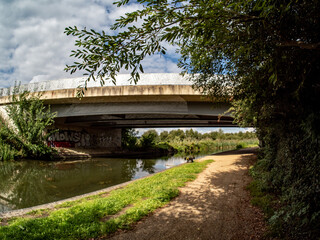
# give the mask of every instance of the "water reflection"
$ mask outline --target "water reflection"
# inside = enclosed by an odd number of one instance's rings
[[[94,191],[138,178],[166,169],[184,162],[183,158],[172,158],[168,159],[129,159],[95,159],[83,161],[61,162],[46,162],[32,161],[10,162],[0,162],[0,212],[28,207],[55,201]]]

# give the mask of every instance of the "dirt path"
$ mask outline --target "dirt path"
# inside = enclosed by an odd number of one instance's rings
[[[197,239],[261,239],[265,228],[262,215],[260,211],[250,205],[249,193],[244,189],[250,180],[248,173],[248,169],[255,155],[252,154],[253,149],[249,149],[208,156],[202,159],[213,159],[216,161],[209,165],[207,169],[200,174],[197,179],[181,189],[181,194],[166,206],[158,210],[153,214],[138,223],[133,230],[125,232],[120,232],[110,238],[113,239],[138,240],[149,239],[164,239],[173,240],[188,239],[192,240]]]

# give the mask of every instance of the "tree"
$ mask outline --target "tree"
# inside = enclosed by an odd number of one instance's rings
[[[311,239],[320,234],[320,196],[319,192],[320,182],[319,166],[320,162],[320,126],[320,105],[316,102],[320,94],[320,23],[320,1],[248,0],[190,0],[186,1],[178,0],[137,0],[143,5],[143,9],[129,13],[117,20],[112,29],[119,32],[115,35],[110,35],[100,32],[72,27],[66,28],[66,34],[79,37],[76,43],[78,47],[72,54],[81,61],[65,68],[69,71],[85,70],[89,76],[86,82],[97,77],[103,83],[107,78],[115,82],[115,76],[122,68],[131,69],[131,79],[135,82],[139,80],[139,73],[143,72],[141,61],[149,54],[165,54],[166,50],[163,46],[164,41],[177,46],[181,57],[178,63],[184,73],[188,73],[196,88],[201,89],[204,94],[213,96],[222,100],[231,99],[237,124],[256,127],[261,144],[263,167],[267,172],[265,176],[266,189],[281,196],[281,207],[272,218],[274,225],[282,225],[282,233],[288,238],[298,239],[307,238]],[[130,0],[122,0],[115,3],[119,6],[130,4]],[[137,27],[133,24],[139,19],[143,19],[141,27]]]
[[[133,150],[137,148],[137,145],[138,139],[137,137],[138,133],[139,132],[132,128],[123,128],[122,131],[121,135],[122,137],[121,144],[122,142],[122,147],[127,148],[125,149]]]
[[[184,140],[186,136],[183,130],[179,129],[175,130],[172,130],[169,132],[168,139],[172,140],[176,140],[175,139],[179,141],[180,141]]]
[[[140,141],[141,147],[147,149],[145,148],[150,148],[154,147],[157,142],[158,142],[159,138],[159,136],[156,130],[152,129],[149,130],[142,134]]]
[[[185,132],[185,136],[188,138],[193,139],[199,139],[201,138],[201,134],[197,131],[195,131],[191,128],[190,130],[186,130]]]
[[[167,132],[169,131],[164,131],[160,133],[160,137],[159,135],[161,141],[163,141],[163,142],[168,140],[169,133]]]

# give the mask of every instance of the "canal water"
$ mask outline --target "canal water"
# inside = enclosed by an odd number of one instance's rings
[[[167,169],[185,162],[184,157],[172,157],[168,158],[146,159],[130,159],[108,158],[102,158],[86,160],[63,162],[28,161],[6,162],[0,162],[0,212],[29,207],[56,201],[98,190],[152,174]]]

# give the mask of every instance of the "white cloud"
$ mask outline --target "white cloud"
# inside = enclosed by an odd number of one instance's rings
[[[166,58],[162,55],[156,54],[158,55],[154,55],[148,56],[143,60],[142,65],[143,63],[144,72],[149,73],[163,73],[167,72],[176,73],[182,71],[177,67],[176,63],[171,60]]]
[[[71,50],[75,48],[73,38],[64,34],[65,27],[70,26],[93,28],[97,30],[104,30],[108,33],[108,27],[113,24],[116,19],[127,12],[133,11],[142,6],[138,4],[133,4],[118,8],[112,4],[114,0],[16,0],[10,1],[2,0],[0,3],[0,50],[2,54],[0,56],[0,87],[12,86],[15,81],[26,83],[32,80],[35,81],[52,80],[62,78],[80,76],[84,73],[77,73],[71,76],[63,70],[66,64],[71,64],[74,60],[69,57]],[[146,72],[179,72],[174,60],[177,56],[174,52],[174,47],[168,45],[168,52],[171,58],[167,58],[156,56],[150,56],[144,62],[144,67]]]

